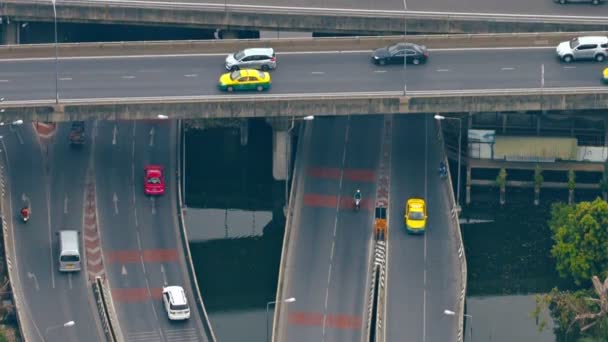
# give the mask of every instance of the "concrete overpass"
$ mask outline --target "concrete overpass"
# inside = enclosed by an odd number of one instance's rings
[[[413,91],[404,96],[402,91],[370,93],[301,94],[243,96],[213,96],[138,98],[124,98],[61,100],[60,105],[55,105],[53,100],[37,101],[5,101],[0,106],[6,110],[0,113],[0,121],[9,122],[21,119],[36,121],[50,121],[55,122],[92,119],[103,120],[129,120],[154,119],[167,115],[173,118],[225,118],[282,117],[286,118],[311,115],[322,116],[341,116],[346,115],[440,113],[520,111],[563,111],[592,109],[603,110],[608,109],[608,88],[594,87],[580,88],[534,89],[503,89],[492,91],[477,90],[463,91]]]
[[[280,30],[367,34],[398,34],[406,31],[424,33],[471,33],[534,32],[594,30],[607,30],[608,24],[605,19],[608,14],[608,6],[567,9],[549,1],[544,1],[531,12],[528,2],[515,3],[498,0],[465,2],[461,1],[448,5],[443,2],[434,2],[411,0],[407,11],[403,6],[406,2],[387,0],[373,6],[367,1],[348,2],[341,0],[327,0],[305,7],[293,4],[288,0],[281,1],[267,0],[263,3],[242,0],[238,2],[230,0],[191,1],[150,1],[128,0],[95,1],[87,0],[57,0],[57,20],[63,22],[172,26],[206,28],[220,28],[226,30]],[[3,19],[4,42],[18,42],[18,22],[29,21],[53,21],[54,15],[51,0],[4,0],[0,6],[0,12]]]

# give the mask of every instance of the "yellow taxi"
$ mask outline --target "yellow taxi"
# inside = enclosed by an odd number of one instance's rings
[[[603,70],[603,82],[606,84],[608,84],[608,67]]]
[[[405,207],[405,222],[406,228],[409,233],[419,233],[421,234],[425,232],[426,226],[427,214],[425,200],[418,198],[411,198],[407,200]]]
[[[271,78],[269,72],[260,71],[253,69],[241,69],[229,73],[225,73],[220,76],[218,84],[218,88],[223,91],[227,91],[229,92],[241,90],[255,90],[259,91],[268,90],[271,85]]]

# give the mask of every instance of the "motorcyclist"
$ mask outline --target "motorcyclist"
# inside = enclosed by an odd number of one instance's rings
[[[23,207],[20,212],[22,219],[28,219],[29,217],[30,212],[28,207],[26,206],[27,207]]]
[[[360,201],[362,197],[361,192],[359,189],[357,189],[354,196],[355,201]]]
[[[442,160],[439,164],[439,166],[438,170],[441,177],[446,177],[447,175],[447,168],[444,162]]]

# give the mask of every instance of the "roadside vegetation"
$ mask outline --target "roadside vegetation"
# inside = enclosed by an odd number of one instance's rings
[[[538,295],[536,308],[533,314],[537,321],[541,330],[547,325],[542,319],[542,312],[548,309],[554,321],[558,342],[565,341],[591,342],[608,341],[608,252],[608,203],[599,198],[591,202],[583,202],[573,205],[558,203],[553,205],[549,225],[553,235],[554,242],[551,252],[556,261],[556,269],[562,277],[572,279],[582,289],[574,291],[561,291],[556,288],[546,294]]]

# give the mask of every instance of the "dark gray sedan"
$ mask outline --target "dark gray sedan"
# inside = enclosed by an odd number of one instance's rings
[[[381,65],[390,64],[403,64],[404,62],[417,65],[426,62],[429,56],[428,49],[424,46],[411,43],[398,43],[387,47],[376,49],[372,54],[371,58],[373,63]]]

